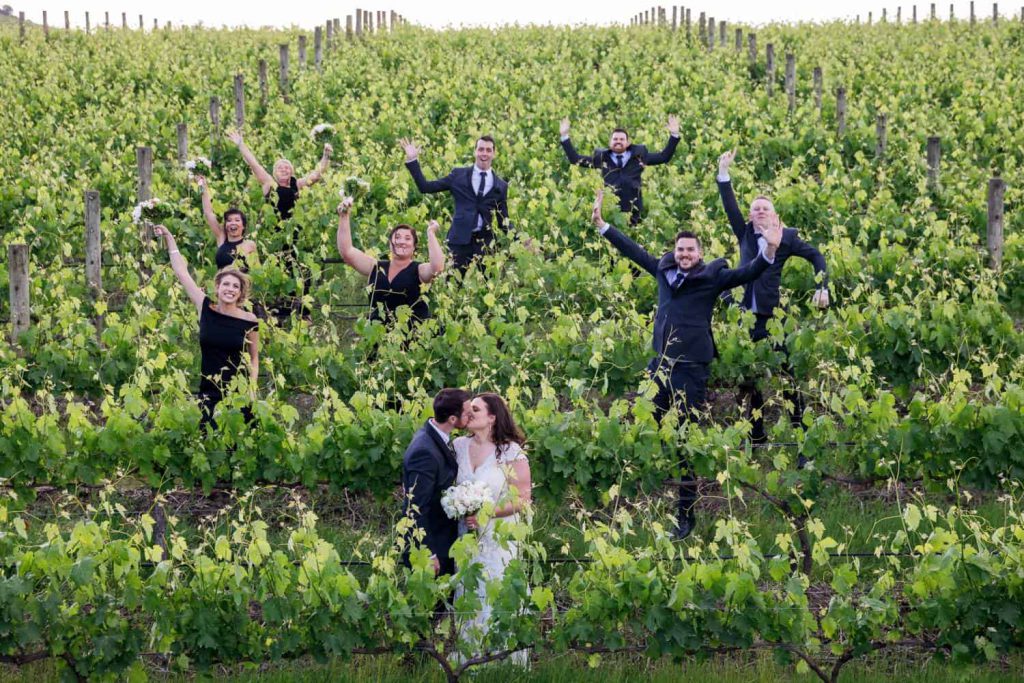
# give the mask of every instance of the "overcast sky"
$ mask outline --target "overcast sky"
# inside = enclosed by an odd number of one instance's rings
[[[211,2],[207,0],[179,0],[170,2],[110,0],[33,0],[27,2],[0,0],[0,4],[10,4],[16,11],[24,11],[28,19],[40,23],[43,9],[48,11],[50,25],[63,26],[63,11],[69,10],[73,25],[84,26],[84,13],[89,10],[92,25],[102,24],[104,12],[109,10],[112,24],[120,25],[122,11],[127,13],[130,27],[137,26],[140,13],[149,27],[153,18],[176,23],[194,24],[200,21],[209,26],[298,26],[309,29],[329,18],[339,17],[343,26],[345,15],[353,12],[357,3],[271,3],[230,0]],[[427,2],[408,0],[391,0],[377,4],[359,3],[360,8],[372,10],[396,10],[415,23],[436,27],[467,25],[488,25],[520,23],[597,24],[626,23],[633,14],[650,8],[652,4],[577,0],[516,0],[509,2],[482,0]],[[878,19],[886,6],[891,20],[895,17],[897,3],[889,5],[862,0],[791,0],[779,3],[748,0],[718,0],[703,7],[694,6],[691,13],[694,20],[701,10],[718,19],[755,24],[772,22],[821,21],[842,18],[852,19],[859,13],[865,20],[869,11]],[[954,3],[956,14],[962,17],[969,15],[969,3],[962,0]],[[982,1],[975,4],[979,16],[991,14],[992,2]],[[948,18],[950,2],[936,2],[939,17]],[[929,10],[930,3],[918,2],[918,14],[922,19]],[[911,2],[903,5],[904,20],[910,20]],[[1000,12],[1013,12],[1013,6],[1004,2]],[[670,19],[672,5],[664,5]]]

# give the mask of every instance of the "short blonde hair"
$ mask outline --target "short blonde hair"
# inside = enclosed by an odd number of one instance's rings
[[[251,290],[251,281],[248,275],[236,267],[232,265],[223,268],[218,271],[215,277],[215,287],[218,287],[226,277],[234,277],[240,281],[240,294],[238,304],[244,303],[249,297]]]
[[[291,171],[294,176],[294,165],[288,160],[284,158],[278,158],[274,163],[273,168],[274,172],[281,165],[287,165]]]

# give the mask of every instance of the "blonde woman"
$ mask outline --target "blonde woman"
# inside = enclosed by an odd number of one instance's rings
[[[319,181],[327,169],[333,149],[330,144],[324,144],[323,155],[317,167],[307,175],[297,178],[292,163],[284,158],[277,159],[273,166],[273,174],[267,172],[252,152],[245,144],[240,131],[231,131],[226,136],[237,146],[242,156],[260,183],[265,197],[270,198],[272,192],[276,194],[276,207],[279,217],[283,222],[291,217],[299,191]]]
[[[159,225],[154,228],[155,234],[164,238],[173,272],[196,307],[199,318],[199,336],[201,355],[201,375],[198,398],[202,409],[202,424],[217,427],[213,417],[214,409],[223,397],[224,388],[231,382],[242,364],[242,353],[247,350],[249,355],[250,395],[254,389],[258,378],[259,362],[258,320],[252,313],[241,308],[250,292],[250,281],[247,275],[235,267],[222,268],[215,277],[215,300],[211,300],[196,283],[189,272],[187,263],[177,247],[174,237],[165,226]]]

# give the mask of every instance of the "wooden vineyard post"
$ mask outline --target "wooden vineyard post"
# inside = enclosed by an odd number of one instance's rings
[[[785,77],[785,88],[788,98],[788,110],[791,114],[795,109],[796,104],[795,83],[795,55],[789,52],[786,56]]]
[[[743,35],[742,33],[742,29],[738,28],[735,31],[735,49],[737,53],[742,52],[742,39]]]
[[[137,181],[137,203],[141,203],[152,198],[151,193],[152,184],[153,152],[152,148],[147,146],[137,146],[136,151],[138,180]],[[140,226],[140,235],[145,251],[153,248],[153,237],[152,226],[142,222]]]
[[[841,137],[845,134],[846,126],[847,105],[846,90],[844,87],[838,87],[836,91],[837,103],[836,111],[837,123],[837,134]]]
[[[880,160],[884,158],[886,150],[887,138],[887,115],[883,114],[878,114],[876,121],[876,147],[875,151],[876,159]]]
[[[298,38],[298,61],[300,70],[305,68],[307,59],[307,38],[305,34],[301,34]]]
[[[258,77],[260,93],[260,101],[262,109],[266,107],[269,97],[268,72],[268,66],[265,59],[260,59],[258,66]]]
[[[766,47],[766,83],[767,93],[770,98],[772,96],[774,87],[775,71],[774,46],[772,43],[768,43]]]
[[[44,10],[42,13],[42,23],[44,38],[48,40],[49,36],[48,15],[47,11]]]
[[[322,70],[323,53],[322,44],[322,40],[323,36],[322,27],[316,26],[314,33],[314,63],[317,70]]]
[[[93,301],[97,301],[101,299],[103,293],[102,282],[102,259],[101,236],[101,209],[99,192],[95,190],[88,190],[84,192],[85,208],[85,254],[86,283]],[[93,322],[98,335],[103,331],[104,315],[97,315]]]
[[[352,15],[346,15],[346,39],[348,42],[352,42],[354,35],[353,23],[353,19]]]
[[[87,10],[87,12],[85,12],[85,20],[86,34],[89,35],[91,30],[90,27],[90,14]]]
[[[755,32],[748,34],[748,54],[750,65],[752,68],[756,65],[758,53],[757,54],[756,36]]]
[[[333,22],[329,19],[326,23],[326,32],[327,50],[330,51],[333,43],[335,39]]]
[[[179,165],[184,166],[188,159],[188,142],[187,123],[178,123],[176,127],[177,133],[177,157]]]
[[[213,95],[210,99],[209,113],[210,115],[211,131],[210,135],[211,145],[210,159],[216,158],[220,144],[221,128],[221,105],[219,97]]]
[[[279,47],[280,62],[279,73],[279,85],[282,98],[285,102],[289,101],[288,93],[289,81],[289,48],[288,44],[281,44]]]
[[[26,33],[25,24],[25,17],[23,11],[19,11],[19,16],[18,20],[19,28],[19,41],[23,43],[25,40]]]
[[[234,77],[234,98],[235,120],[235,126],[238,131],[242,131],[244,127],[245,115],[244,74],[236,74]]]
[[[70,12],[66,10],[64,12],[64,22],[66,31],[71,31],[70,18]]]
[[[17,343],[19,336],[30,328],[30,310],[29,251],[28,244],[10,244],[8,249],[9,289],[11,332],[11,343]]]
[[[820,66],[813,69],[813,83],[815,107],[820,117],[822,113],[823,74]]]
[[[941,139],[937,136],[929,136],[927,142],[928,188],[935,193],[939,188],[940,169],[941,159]]]
[[[1004,203],[1004,197],[1006,186],[1006,182],[997,176],[989,180],[987,201],[988,205],[987,240],[990,267],[995,270],[1001,270],[1003,251]]]

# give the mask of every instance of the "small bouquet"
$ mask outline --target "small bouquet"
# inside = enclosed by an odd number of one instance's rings
[[[195,159],[186,161],[184,166],[187,171],[190,180],[197,176],[209,177],[212,170],[212,162],[208,158],[200,156]]]
[[[320,144],[330,142],[334,134],[335,130],[332,124],[322,123],[313,127],[310,133],[310,136],[313,141]]]
[[[132,221],[136,225],[158,224],[171,217],[173,213],[171,205],[157,198],[153,198],[148,200],[141,202],[135,206],[132,212]]]
[[[363,199],[369,194],[371,187],[370,183],[367,181],[355,176],[349,176],[344,180],[341,192],[341,197],[351,197],[357,201]]]
[[[487,502],[491,500],[490,490],[485,483],[473,480],[469,480],[448,488],[442,493],[441,503],[443,510],[450,519],[457,519],[476,514],[483,506]]]

